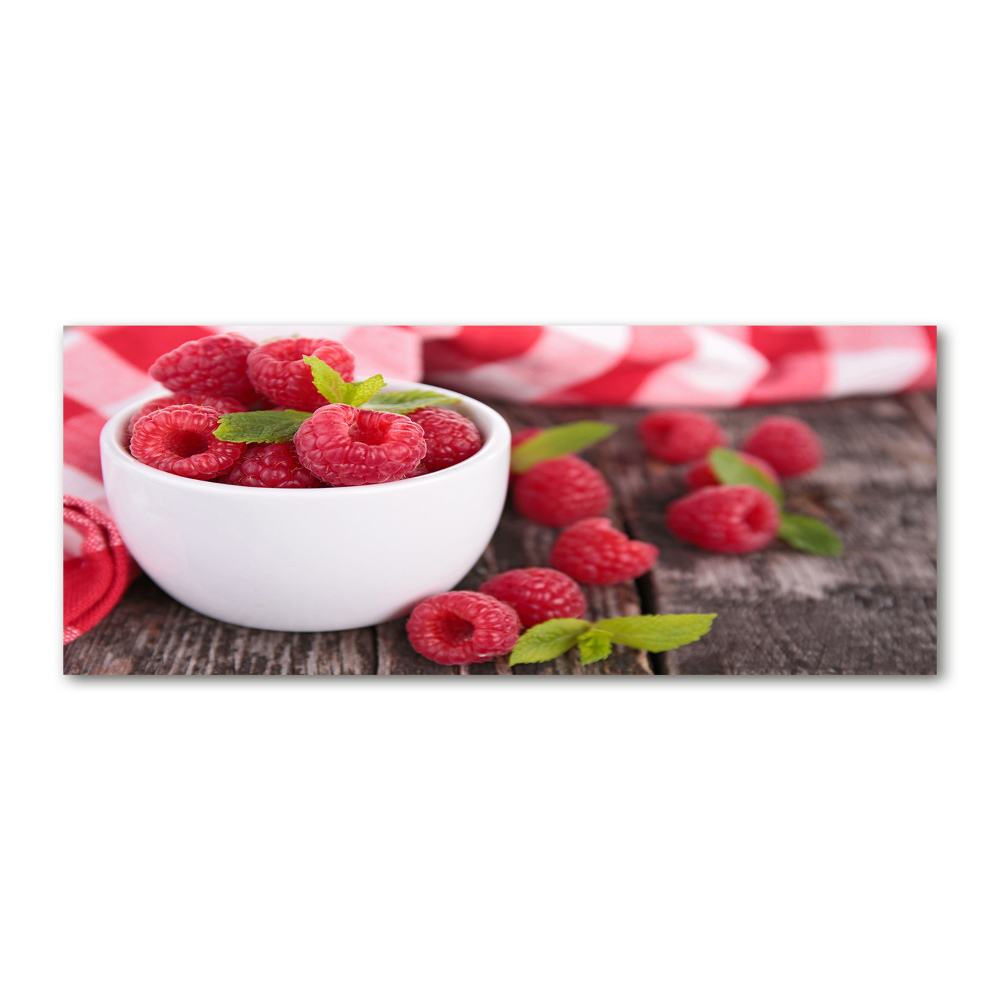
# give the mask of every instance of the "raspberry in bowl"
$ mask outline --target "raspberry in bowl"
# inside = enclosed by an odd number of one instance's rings
[[[213,482],[187,478],[139,462],[129,451],[126,428],[146,400],[137,401],[108,421],[101,434],[102,471],[110,510],[126,545],[144,571],[167,593],[195,611],[235,625],[284,631],[327,631],[365,627],[404,616],[420,601],[453,588],[478,560],[496,529],[506,496],[510,457],[510,429],[498,412],[473,398],[449,390],[447,394],[458,399],[452,409],[476,425],[484,442],[478,451],[448,467],[403,479],[369,485],[266,489],[227,484],[225,474]],[[434,389],[414,383],[389,381],[388,390]],[[160,387],[149,398],[164,395]]]

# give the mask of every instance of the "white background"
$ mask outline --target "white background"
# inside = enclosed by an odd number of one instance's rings
[[[986,3],[502,3],[234,4],[37,3],[9,17],[0,69],[7,107],[4,200],[5,557],[2,696],[3,993],[22,998],[304,998],[788,998],[984,998],[997,996],[997,728],[996,579],[997,246],[996,63]],[[63,679],[58,645],[59,331],[64,322],[211,322],[223,317],[249,322],[716,322],[939,323],[942,330],[942,673],[936,678],[431,680]]]

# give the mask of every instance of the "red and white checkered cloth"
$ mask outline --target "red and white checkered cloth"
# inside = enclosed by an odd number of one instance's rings
[[[129,555],[115,526],[106,512],[95,505],[64,495],[64,585],[63,592],[64,614],[64,644],[72,641],[97,623],[117,604],[129,582],[138,575],[139,569]]]
[[[355,353],[357,378],[379,373],[389,378],[428,382],[482,398],[548,405],[625,405],[641,407],[692,406],[732,407],[863,394],[885,394],[932,387],[936,381],[936,328],[932,326],[612,326],[582,325],[518,326],[223,326],[116,326],[67,328],[64,347],[64,493],[69,494],[68,524],[84,532],[83,552],[98,537],[80,519],[80,511],[107,536],[110,553],[120,544],[105,508],[98,445],[99,430],[112,414],[156,388],[147,371],[155,359],[184,342],[224,330],[261,340],[294,334],[333,339],[345,344]],[[72,639],[97,621],[117,600],[125,586],[119,574],[101,594],[113,595],[113,600],[96,600],[90,613],[74,618]],[[64,564],[75,581],[82,580],[83,566],[99,567],[99,561],[83,562],[78,537],[68,534]],[[110,565],[129,567],[115,556]]]
[[[934,386],[936,377],[936,328],[915,326],[556,326],[436,328],[438,338],[424,345],[425,380],[476,396],[544,405],[594,405],[734,407],[865,394],[888,394]]]

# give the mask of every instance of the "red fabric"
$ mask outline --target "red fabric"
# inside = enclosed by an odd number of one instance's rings
[[[139,573],[138,568],[127,552],[115,526],[108,515],[94,504],[64,495],[64,523],[79,533],[81,544],[81,554],[64,560],[64,584],[63,593],[64,615],[64,645],[78,637],[98,622],[117,604],[129,582]]]

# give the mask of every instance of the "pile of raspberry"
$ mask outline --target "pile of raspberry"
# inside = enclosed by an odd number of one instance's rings
[[[610,519],[602,516],[609,508],[613,491],[600,471],[575,454],[544,460],[511,478],[514,506],[522,515],[545,526],[564,528],[550,554],[550,566],[508,570],[487,581],[477,591],[453,591],[431,597],[416,606],[406,625],[412,647],[426,658],[443,665],[469,664],[493,659],[511,652],[523,630],[556,618],[582,618],[587,611],[586,597],[580,585],[610,585],[627,582],[650,571],[659,553],[655,545],[633,540],[613,527]],[[513,435],[513,448],[539,433],[540,428],[530,428]]]
[[[505,571],[482,585],[478,591],[454,591],[426,599],[413,610],[406,628],[415,651],[441,665],[478,663],[510,653],[523,630],[554,618],[580,618],[586,614],[586,598],[580,585],[607,586],[630,581],[650,571],[660,553],[655,545],[628,538],[605,516],[611,504],[612,489],[600,471],[575,454],[541,461],[524,472],[511,475],[513,504],[520,515],[545,526],[563,529],[551,549],[548,566]],[[728,443],[726,434],[714,420],[699,411],[677,410],[652,413],[639,422],[639,436],[648,455],[673,465],[687,465],[683,479],[690,492],[666,507],[665,525],[681,540],[723,554],[753,552],[771,543],[779,532],[781,512],[769,492],[754,486],[721,484],[712,470],[707,453]],[[815,469],[823,460],[822,444],[808,425],[792,418],[770,417],[759,422],[742,443],[740,458],[774,483]],[[539,428],[529,428],[514,435],[513,448],[539,433]]]
[[[299,489],[369,485],[411,478],[445,469],[472,456],[483,444],[474,423],[455,411],[440,407],[427,407],[405,415],[330,403],[315,388],[313,373],[303,356],[319,357],[347,382],[354,380],[354,356],[346,346],[326,338],[288,337],[259,344],[237,334],[221,333],[191,341],[158,358],[148,374],[172,393],[147,402],[130,422],[126,433],[131,454],[146,465],[183,477],[245,487]],[[214,434],[223,413],[284,409],[309,413],[290,442],[247,444],[219,440]]]
[[[478,591],[452,591],[434,596],[416,605],[407,622],[407,633],[414,650],[441,665],[458,665],[482,662],[505,655],[513,649],[522,630],[555,618],[579,618],[586,613],[586,600],[580,587],[568,576],[554,569],[536,567],[510,570],[496,576],[481,585]]]
[[[714,552],[740,554],[760,550],[776,539],[781,523],[781,511],[772,494],[754,485],[721,485],[707,457],[709,450],[728,445],[727,436],[717,423],[702,412],[677,410],[651,413],[639,422],[639,434],[647,454],[668,464],[689,464],[683,480],[690,493],[666,506],[665,524],[678,539]],[[738,456],[777,486],[783,478],[801,475],[818,467],[824,459],[823,447],[814,431],[804,422],[794,418],[774,416],[759,421],[745,438]]]

